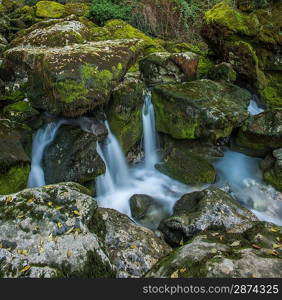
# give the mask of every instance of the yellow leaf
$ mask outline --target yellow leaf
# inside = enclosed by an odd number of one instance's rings
[[[0,249],[4,247],[3,246],[1,242],[0,245]]]
[[[63,226],[63,224],[59,222],[57,224],[58,228],[62,228]]]
[[[20,219],[23,218],[24,216],[25,215],[20,215],[16,217]]]
[[[63,206],[56,206],[56,210],[59,210],[63,208]]]
[[[80,216],[80,212],[76,210],[73,211],[73,212],[75,215]]]
[[[69,229],[65,234],[70,234],[74,229],[74,227],[73,227]]]
[[[67,256],[68,258],[72,256],[72,252],[69,248],[67,251]]]
[[[276,239],[279,243],[280,241],[280,237],[276,237]]]
[[[138,248],[136,247],[138,246],[134,245],[129,246],[133,249]]]
[[[274,244],[273,243],[272,248],[277,249],[282,249],[282,244]]]
[[[240,245],[240,241],[235,241],[229,246],[234,247],[236,247]]]
[[[278,232],[278,229],[273,227],[269,230],[273,232]]]
[[[179,270],[181,274],[182,273],[183,273],[187,271],[187,269],[185,268],[183,268]]]
[[[182,247],[184,244],[184,243],[183,239],[181,239],[180,244]]]
[[[12,201],[13,199],[11,195],[7,196],[5,200],[6,200],[7,203]]]
[[[180,276],[178,274],[179,270],[176,270],[175,272],[171,274],[170,278],[177,278]]]
[[[32,266],[28,265],[24,267],[20,272],[24,273],[24,272],[28,271],[31,267]]]
[[[17,249],[17,253],[23,255],[27,255],[29,252],[29,250],[23,249]]]
[[[50,200],[47,204],[49,204],[47,205],[51,207],[53,204]]]
[[[33,199],[30,199],[26,202],[29,204],[33,203]]]

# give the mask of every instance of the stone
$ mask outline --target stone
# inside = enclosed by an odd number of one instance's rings
[[[117,274],[117,278],[140,278],[162,257],[168,254],[172,250],[164,241],[157,237],[153,231],[135,224],[126,216],[114,210],[105,208],[98,208],[92,221],[95,226],[97,234],[103,242],[104,248],[107,252],[111,262],[116,268]]]
[[[27,189],[15,194],[0,197],[0,245],[0,277],[5,278],[32,277],[73,277],[110,278],[115,276],[115,271],[103,249],[99,240],[92,229],[91,219],[97,206],[96,202],[90,195],[88,190],[75,183],[64,183],[31,189]]]
[[[249,229],[257,218],[249,211],[243,207],[227,193],[215,187],[210,187],[202,191],[186,194],[177,201],[173,209],[173,215],[170,217],[163,220],[160,224],[159,228],[163,233],[167,241],[172,245],[180,245],[185,241],[189,240],[192,236],[200,232],[212,229],[227,231],[235,233],[241,233]]]
[[[65,13],[65,9],[64,5],[54,1],[40,1],[36,3],[36,16],[40,18],[59,18],[63,17]]]

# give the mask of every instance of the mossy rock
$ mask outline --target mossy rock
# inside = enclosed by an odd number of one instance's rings
[[[155,106],[156,116],[156,124],[158,131],[168,134],[174,138],[179,139],[194,139],[205,136],[216,139],[230,135],[233,128],[238,127],[248,118],[247,108],[251,98],[251,94],[247,91],[229,83],[217,82],[209,80],[203,79],[181,84],[173,84],[156,86],[153,90],[152,98]]]
[[[28,180],[30,169],[30,165],[26,165],[22,166],[16,166],[11,168],[4,174],[0,174],[0,195],[5,195],[18,192],[26,188]]]
[[[121,84],[114,89],[111,100],[109,105],[108,116],[110,126],[112,131],[116,136],[122,147],[125,153],[129,152],[141,139],[142,135],[142,107],[144,102],[145,92],[145,86],[143,82],[137,79],[129,78],[124,80]]]
[[[32,107],[30,102],[24,101],[20,101],[13,104],[6,106],[3,110],[4,115],[10,119],[10,120],[18,122],[24,122],[30,120],[39,115],[39,112]]]
[[[76,2],[74,3],[66,3],[65,6],[65,14],[68,15],[73,15],[71,14],[78,16],[85,16],[89,12],[90,6],[86,3],[80,3]]]
[[[272,111],[267,111],[253,117],[246,121],[240,129],[236,138],[236,144],[241,147],[252,150],[254,156],[264,157],[270,152],[274,149],[282,147],[282,138],[281,125],[282,110],[274,110]]]
[[[65,9],[64,5],[54,1],[40,1],[36,3],[36,16],[40,18],[59,18],[63,17],[65,13]]]

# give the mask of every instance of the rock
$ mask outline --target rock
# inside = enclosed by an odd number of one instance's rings
[[[103,245],[109,256],[111,262],[116,268],[118,278],[141,277],[162,257],[166,255],[170,252],[171,248],[155,235],[154,232],[146,228],[138,226],[131,221],[128,217],[114,210],[105,208],[98,208],[92,221],[95,226],[97,234],[104,243]]]
[[[232,68],[231,64],[223,62],[217,65],[211,70],[209,74],[209,78],[216,81],[221,80],[229,82],[235,82],[237,77],[237,75],[233,68]]]
[[[177,82],[190,81],[196,79],[197,68],[199,59],[197,54],[190,52],[179,53],[157,52],[158,53],[153,53],[144,58],[140,62],[140,70],[144,78],[145,82],[149,85],[164,83],[173,83]]]
[[[281,1],[277,1],[272,5],[255,10],[259,6],[252,6],[252,9],[247,9],[243,12],[233,7],[225,1],[222,1],[206,12],[201,33],[207,43],[216,54],[220,61],[224,61],[230,63],[241,79],[244,84],[256,90],[259,95],[269,108],[281,107],[281,89],[281,82],[282,72],[281,59],[282,41],[280,31],[282,23],[281,19],[282,5]],[[264,0],[259,3],[266,3]],[[257,5],[260,1],[255,1]],[[253,1],[248,1],[249,4]]]
[[[256,156],[263,157],[265,156],[274,149],[282,147],[282,130],[281,126],[282,116],[282,111],[278,110],[273,110],[271,111],[267,111],[253,117],[247,120],[240,129],[236,138],[236,145],[249,150],[249,154]]]
[[[272,247],[275,242],[277,237],[281,237],[281,227],[277,227],[270,223],[256,222],[244,235],[213,231],[200,234],[195,237],[183,246],[177,249],[154,265],[152,269],[147,273],[145,277],[150,278],[189,278],[193,277],[202,278],[268,278],[272,277],[277,278],[282,276],[282,253],[281,249],[274,252]]]
[[[251,212],[244,208],[228,194],[215,187],[210,187],[205,190],[184,195],[181,199],[177,201],[174,207],[172,216],[162,221],[159,228],[164,234],[167,241],[172,245],[179,245],[190,238],[197,233],[211,229],[223,230],[235,233],[241,233],[251,227],[253,222],[257,220],[257,219]]]
[[[90,196],[88,190],[75,183],[67,183],[24,190],[16,194],[0,197],[0,246],[0,277],[63,277],[84,277],[99,278],[104,277],[108,278],[116,276],[114,269],[102,248],[98,238],[92,230],[91,220],[97,205],[96,201]]]
[[[97,136],[92,133],[85,132],[78,127],[67,125],[60,128],[55,139],[51,145],[46,148],[44,155],[44,171],[45,179],[47,184],[72,181],[82,184],[86,184],[90,183],[95,188],[95,178],[105,172],[105,166],[103,161],[98,154],[96,150],[97,146]]]
[[[33,107],[47,111],[54,114],[60,114],[64,116],[79,116],[96,107],[107,102],[113,89],[118,85],[127,70],[137,57],[143,46],[139,40],[117,40],[115,41],[91,42],[83,44],[76,44],[59,48],[27,47],[18,46],[5,52],[4,70],[8,67],[11,74],[27,74],[28,78],[28,95],[32,102]]]
[[[14,103],[4,107],[3,112],[6,117],[13,121],[21,123],[27,123],[27,125],[30,121],[34,121],[38,116],[39,112],[32,107],[30,102],[24,101],[20,101],[15,103]]]
[[[137,220],[141,220],[142,219],[147,215],[148,211],[153,204],[154,203],[154,199],[151,197],[147,195],[139,194],[135,194],[129,199],[131,212],[133,218]]]
[[[36,16],[40,18],[62,18],[65,13],[65,9],[64,5],[54,1],[40,1],[36,3]]]
[[[273,151],[272,155],[270,154],[262,161],[261,166],[263,170],[263,179],[267,182],[274,186],[278,190],[282,191],[282,150],[281,148]]]
[[[247,91],[229,83],[220,82],[216,82],[209,80],[204,79],[186,83],[176,84],[167,84],[154,87],[152,95],[152,99],[155,106],[157,131],[168,134],[172,137],[178,139],[195,139],[201,137],[207,136],[213,139],[230,136],[233,128],[239,127],[248,116],[247,107],[251,99],[251,94]]]
[[[109,104],[108,117],[110,126],[113,133],[114,133],[123,149],[124,153],[128,153],[140,140],[142,136],[142,107],[144,102],[145,90],[145,85],[141,80],[130,77],[127,78],[113,90],[112,97]]]

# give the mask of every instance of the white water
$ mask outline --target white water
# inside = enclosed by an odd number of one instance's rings
[[[42,166],[42,161],[44,153],[46,147],[52,143],[60,126],[66,121],[61,119],[60,121],[52,123],[47,124],[44,128],[40,128],[36,133],[33,139],[32,152],[32,157],[31,170],[29,176],[28,183],[27,187],[37,187],[45,185],[44,172]]]
[[[145,96],[145,101],[142,112],[143,130],[143,139],[145,155],[144,162],[134,167],[130,168],[127,166],[125,157],[118,142],[111,132],[106,122],[109,132],[107,139],[103,145],[98,145],[97,150],[101,157],[104,161],[106,166],[106,173],[98,177],[96,182],[97,198],[100,206],[114,209],[131,216],[129,201],[130,197],[135,194],[145,194],[150,196],[156,200],[156,209],[150,212],[149,220],[146,225],[150,227],[156,227],[165,214],[170,213],[175,202],[184,194],[195,190],[180,183],[157,171],[153,166],[158,162],[157,145],[157,136],[155,126],[154,108],[151,102],[150,94]]]
[[[256,115],[264,111],[263,109],[259,107],[257,103],[258,101],[258,99],[254,96],[252,100],[251,100],[248,108],[248,112],[252,115]]]
[[[221,186],[228,185],[233,196],[246,207],[252,211],[260,220],[271,222],[282,225],[282,194],[263,182],[259,165],[260,159],[247,156],[241,153],[235,152],[227,149],[225,152],[224,158],[220,159],[215,165],[219,179],[218,185]]]

